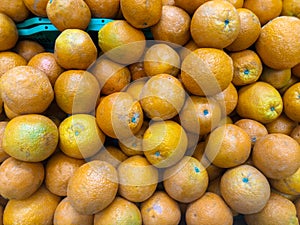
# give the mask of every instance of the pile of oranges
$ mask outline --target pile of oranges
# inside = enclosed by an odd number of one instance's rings
[[[9,225],[72,225],[98,225],[117,224],[140,225],[233,225],[299,225],[300,215],[300,4],[299,0],[127,0],[1,0],[0,7],[0,224]],[[47,17],[60,32],[53,51],[46,51],[40,43],[32,40],[24,40],[19,37],[16,24],[34,16]],[[98,17],[114,19],[99,30],[97,39],[85,31],[91,20]],[[151,31],[153,39],[146,39],[145,30]]]

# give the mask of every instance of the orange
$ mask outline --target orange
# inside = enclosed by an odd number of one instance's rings
[[[5,0],[1,1],[0,9],[0,13],[4,13],[16,22],[21,22],[28,18],[29,16],[30,11],[28,10],[23,1],[24,0],[12,0],[14,1],[8,0]]]
[[[144,33],[140,30],[130,25],[127,21],[123,20],[116,20],[110,22],[106,24],[99,30],[98,35],[98,44],[101,49],[107,57],[114,61],[118,63],[125,64],[129,64],[137,62],[140,59],[144,52],[146,44],[145,37]]]
[[[210,192],[206,192],[203,196],[194,202],[189,204],[186,212],[185,217],[187,225],[229,225],[233,224],[233,218],[232,213],[230,209],[226,204],[222,198],[216,194]]]
[[[96,112],[96,117],[97,123],[101,130],[108,136],[113,138],[117,138],[121,141],[137,133],[140,129],[143,123],[144,118],[142,109],[140,103],[132,98],[128,93],[124,92],[116,92],[104,97],[98,106]]]
[[[130,71],[131,74],[131,78],[134,82],[134,80],[137,80],[141,78],[147,77],[147,76],[144,70],[144,62],[135,62],[137,63],[130,64],[128,67]]]
[[[47,52],[43,52],[45,53],[40,53],[34,56],[29,60],[28,65],[36,68],[42,71],[46,74],[50,81],[52,86],[54,86],[55,82],[58,77],[64,70],[57,62],[55,58],[53,53]]]
[[[6,121],[1,121],[0,124],[0,163],[4,162],[3,161],[9,157],[9,156],[4,150],[2,146],[2,142],[4,134],[4,132],[8,122]]]
[[[100,151],[88,159],[88,161],[98,160],[103,161],[105,161],[117,168],[121,162],[128,158],[128,156],[118,147],[111,145],[107,145],[109,146],[104,146]]]
[[[144,56],[144,69],[145,73],[149,76],[153,76],[159,74],[165,73],[170,75],[177,76],[179,72],[180,66],[180,58],[178,54],[173,48],[168,45],[164,43],[158,43],[160,44],[155,44],[150,47],[146,52]]]
[[[54,93],[50,82],[46,74],[43,72],[33,67],[29,66],[19,66],[13,68],[2,75],[0,82],[1,92],[1,97],[4,103],[14,112],[18,114],[41,113],[45,111],[52,101],[54,97]]]
[[[48,190],[55,194],[59,196],[66,196],[67,194],[67,187],[69,179],[80,166],[86,162],[83,160],[72,158],[60,152],[57,152],[50,157],[45,166],[45,184]]]
[[[67,191],[67,195],[71,204],[77,212],[81,214],[85,214],[89,215],[97,213],[105,208],[112,203],[117,193],[118,189],[118,175],[116,169],[110,164],[104,161],[94,160],[95,161],[88,162],[79,167],[74,173],[70,179],[68,183]]]
[[[13,50],[27,60],[27,62],[35,55],[39,53],[45,52],[45,48],[40,44],[36,41],[30,40],[25,40],[27,39],[18,41]]]
[[[237,105],[238,99],[238,93],[236,87],[231,83],[230,83],[227,88],[226,88],[221,92],[213,96],[219,103],[222,109],[226,115],[230,115],[235,109]]]
[[[205,154],[209,161],[210,161],[215,165],[222,168],[228,168],[240,165],[244,163],[248,158],[250,154],[251,150],[251,141],[250,137],[246,131],[239,127],[233,124],[227,124],[219,127],[212,131],[206,140]]]
[[[298,123],[290,119],[283,113],[278,117],[278,118],[271,122],[265,125],[268,131],[268,133],[282,133],[287,135],[291,135],[290,134],[297,125]]]
[[[94,216],[94,225],[102,225],[115,224],[142,225],[142,219],[140,211],[138,207],[133,203],[125,199],[120,197],[116,197],[112,203],[106,208]]]
[[[281,192],[285,194],[297,196],[298,195],[300,195],[300,182],[299,184],[300,176],[300,167],[297,171],[290,176],[287,177],[283,179],[271,179],[269,180],[272,187]]]
[[[70,201],[68,197],[67,197],[62,200],[58,204],[53,217],[53,225],[66,225],[70,224],[77,225],[93,225],[93,221],[94,217],[93,215],[83,215],[77,212],[74,208],[70,203]]]
[[[115,92],[118,92],[122,90],[129,84],[131,79],[131,75],[130,71],[127,67],[117,63],[105,58],[100,58],[95,62],[89,70],[97,79],[99,83],[101,91],[102,94],[107,95],[111,94]]]
[[[239,15],[240,21],[240,29],[239,33],[237,37],[230,45],[226,47],[227,50],[232,51],[239,51],[244,50],[248,48],[253,44],[255,43],[259,36],[261,31],[261,25],[258,17],[251,10],[244,8],[238,8],[237,11]]]
[[[192,17],[190,29],[191,29],[191,35],[193,39],[199,47],[224,48],[231,44],[237,37],[239,33],[240,29],[240,20],[239,15],[235,7],[230,3],[226,1],[220,0],[211,0],[213,1],[208,1],[201,5],[195,12]]]
[[[188,12],[191,15],[195,12],[197,8],[205,2],[209,0],[176,0],[174,1],[176,6],[181,8]]]
[[[91,12],[88,6],[85,2],[84,0],[50,0],[52,1],[48,1],[46,8],[47,15],[49,19],[52,23],[58,30],[62,31],[66,29],[78,29],[85,30],[89,24],[91,19]]]
[[[190,99],[186,100],[185,104],[181,111],[179,115],[181,124],[188,132],[192,132],[201,135],[205,135],[209,133],[216,128],[221,120],[221,108],[218,102],[213,98],[209,98],[191,95]]]
[[[300,63],[296,65],[291,69],[292,74],[297,77],[299,78],[300,76]]]
[[[259,122],[263,123],[267,123],[271,122],[277,118],[281,114],[283,107],[283,102],[281,97],[278,91],[274,87],[269,84],[265,82],[260,81],[245,86],[238,90],[238,95],[237,112],[240,116],[244,118],[257,120]]]
[[[120,0],[85,0],[86,4],[89,6],[92,16],[92,17],[101,18],[116,18],[119,12],[120,6]]]
[[[96,60],[97,56],[97,49],[92,39],[87,32],[77,29],[67,29],[60,33],[56,40],[55,39],[54,54],[55,58],[58,64],[65,69],[86,69]]]
[[[177,115],[183,106],[185,99],[185,92],[183,87],[179,80],[173,76],[168,74],[159,74],[154,76],[153,76],[146,82],[141,91],[140,98],[140,103],[143,110],[148,118],[156,120],[162,119],[163,120],[167,120],[172,118]]]
[[[23,200],[9,200],[5,208],[3,215],[3,224],[36,224],[53,225],[53,219],[54,213],[59,202],[60,198],[50,192],[43,186],[42,186],[32,195],[30,197]]]
[[[234,5],[234,7],[238,9],[238,8],[242,8],[244,3],[244,0],[225,0],[227,1]]]
[[[234,123],[236,125],[243,129],[243,130],[247,132],[251,139],[251,142],[252,148],[258,139],[259,140],[262,137],[268,134],[268,131],[266,127],[261,123],[257,121],[250,119],[240,119]]]
[[[185,203],[189,203],[194,201],[202,196],[205,192],[208,186],[208,175],[206,170],[204,166],[197,159],[193,157],[186,156],[175,165],[166,169],[163,174],[163,179],[164,177],[163,183],[165,190],[169,196],[180,202]]]
[[[18,32],[16,25],[12,19],[3,13],[0,12],[0,31],[1,29],[0,38],[0,51],[3,51],[8,50],[14,47],[15,46],[17,42],[19,37]]]
[[[291,78],[289,80],[285,86],[279,89],[278,90],[281,95],[283,95],[286,91],[286,90],[296,83],[300,81],[300,79],[292,74]]]
[[[244,2],[243,7],[248,9],[255,13],[259,19],[261,24],[263,25],[267,23],[269,21],[279,16],[281,12],[282,6],[282,0],[244,0]]]
[[[181,79],[184,86],[188,91],[195,95],[206,96],[214,95],[222,91],[228,87],[232,80],[234,71],[233,66],[233,62],[229,55],[222,50],[217,49],[213,48],[199,48],[186,56],[182,63],[181,70]]]
[[[241,165],[227,170],[221,178],[220,188],[221,194],[226,203],[230,206],[230,208],[239,213],[246,214],[251,214],[256,213],[260,211],[264,208],[268,201],[270,196],[270,186],[266,178],[259,170],[252,166],[248,165]]]
[[[281,15],[286,16],[294,16],[300,18],[300,5],[299,1],[295,0],[283,0],[282,3],[282,8]]]
[[[11,119],[18,116],[20,115],[14,112],[10,109],[9,109],[5,103],[4,102],[3,106],[5,114],[8,119]]]
[[[143,136],[143,150],[146,157],[149,162],[153,165],[159,168],[165,168],[173,165],[180,161],[184,155],[187,149],[188,142],[186,133],[182,126],[175,122],[170,120],[166,121],[157,121],[149,124],[149,128],[145,132]]]
[[[231,53],[228,55],[232,58],[234,67],[234,73],[233,77],[232,82],[235,86],[240,86],[253,83],[258,80],[262,72],[263,68],[262,62],[261,61],[259,57],[254,51],[250,50],[243,50],[237,52]]]
[[[252,153],[252,159],[254,164],[258,169],[264,173],[266,177],[274,179],[283,179],[291,175],[296,172],[300,165],[300,147],[296,140],[287,135],[279,133],[273,133],[260,138],[255,144]]]
[[[291,78],[291,69],[287,69],[279,70],[272,69],[266,66],[264,66],[263,69],[263,71],[260,77],[260,80],[268,83],[275,87],[277,89],[279,89],[285,87],[288,83]]]
[[[299,122],[300,120],[299,111],[300,113],[300,100],[299,96],[300,92],[300,84],[298,81],[297,83],[288,88],[284,94],[283,97],[284,111],[287,116],[288,117],[293,120]]]
[[[143,223],[145,225],[170,224],[170,225],[175,224],[179,224],[181,216],[179,205],[176,201],[169,196],[163,191],[156,191],[150,198],[145,201],[141,203],[140,209],[142,217]]]
[[[137,28],[145,28],[150,27],[154,25],[160,20],[162,12],[162,1],[160,0],[141,1],[137,0],[120,0],[120,5],[122,13],[127,22],[128,22],[133,26]]]
[[[105,140],[105,136],[98,126],[96,120],[95,116],[90,115],[86,114],[75,114],[77,115],[72,115],[67,118],[60,123],[59,128],[59,146],[62,151],[67,155],[71,157],[79,159],[83,159],[88,158],[96,154],[103,146]]]
[[[162,14],[160,19],[158,23],[151,27],[151,32],[153,36],[154,40],[159,40],[164,41],[170,44],[174,47],[182,46],[187,43],[190,39],[190,23],[191,19],[188,13],[182,9],[178,7],[171,5],[164,5],[162,8]]]
[[[143,77],[141,78],[140,78],[136,80],[134,80],[129,84],[128,85],[125,89],[125,92],[129,93],[135,100],[140,100],[140,95],[145,84],[148,79],[148,77]]]
[[[290,135],[293,139],[294,138],[300,145],[300,127],[298,124],[292,131]]]
[[[156,189],[159,177],[158,176],[158,170],[148,162],[146,158],[142,156],[136,155],[137,156],[132,156],[122,162],[121,163],[118,168],[119,180],[119,195],[125,198],[130,201],[135,202],[142,202],[152,196]]]
[[[23,0],[24,3],[28,9],[29,10],[35,15],[41,17],[47,17],[46,7],[48,2],[48,0],[38,0],[40,1],[32,0]]]
[[[43,164],[39,162],[35,163],[31,162],[23,162],[16,159],[12,157],[10,157],[3,162],[0,167],[0,195],[8,199],[15,199],[19,200],[28,198],[35,192],[36,192],[43,182],[44,178],[44,169]]]
[[[28,63],[27,62],[22,56],[17,54],[17,53],[9,51],[3,51],[5,52],[0,52],[0,77],[6,72],[10,69],[11,69],[17,66],[24,66]]]
[[[49,157],[56,149],[58,142],[58,131],[57,127],[53,121],[46,117],[42,115],[34,114],[29,114],[16,117],[10,120],[7,125],[5,129],[3,138],[2,142],[2,146],[5,152],[11,156],[19,160],[31,162],[37,162],[42,161]]]
[[[184,60],[187,55],[198,48],[197,44],[192,40],[194,39],[190,39],[190,41],[185,44],[180,50],[179,48],[179,54],[182,62]]]
[[[142,146],[143,136],[146,130],[149,126],[149,123],[145,121],[144,121],[142,126],[140,130],[133,136],[121,141],[119,140],[118,142],[119,146],[124,153],[129,156],[138,155],[142,155],[144,154]]]
[[[300,62],[300,42],[296,41],[300,39],[300,33],[296,31],[300,30],[300,19],[293,17],[286,16],[282,16],[274,19],[262,27],[261,33],[255,45],[256,51],[260,57],[263,63],[271,68],[276,69],[288,69],[293,67]],[[277,0],[280,2],[282,0]]]
[[[245,216],[245,221],[246,221],[248,225],[284,225],[288,224],[291,225],[295,225],[299,224],[296,214],[296,208],[292,201],[289,200],[284,197],[283,197],[278,194],[272,193],[269,200],[264,208],[259,212]]]
[[[298,220],[299,221],[300,216],[299,211],[300,213],[300,201],[298,197],[294,202],[296,208]]]
[[[84,113],[88,113],[94,110],[96,106],[96,102],[100,94],[100,90],[98,82],[96,78],[90,73],[86,71],[82,70],[67,70],[60,75],[57,79],[54,86],[55,98],[57,104],[64,112],[69,114]]]

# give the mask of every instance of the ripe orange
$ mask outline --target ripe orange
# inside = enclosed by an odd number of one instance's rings
[[[28,18],[29,16],[30,11],[27,8],[23,0],[13,0],[15,1],[7,0],[2,0],[1,2],[0,9],[0,13],[4,13],[16,22],[21,22]]]
[[[254,51],[250,50],[243,50],[238,52],[230,53],[229,55],[232,59],[233,60],[234,72],[232,82],[235,86],[240,86],[253,83],[258,80],[262,72],[263,68],[262,62],[261,61],[259,57]]]
[[[220,0],[211,0],[213,1],[208,1],[201,5],[195,12],[192,17],[190,29],[191,31],[191,35],[193,39],[199,47],[224,48],[231,44],[237,37],[239,33],[240,29],[240,20],[239,15],[235,7],[230,3],[226,1]]]
[[[118,167],[119,181],[119,195],[125,198],[130,201],[135,202],[142,202],[152,196],[156,189],[159,177],[158,176],[158,171],[155,167],[150,164],[144,156],[136,155],[130,157],[122,162]]]
[[[251,214],[256,213],[260,211],[264,208],[268,201],[270,196],[270,186],[266,178],[259,170],[252,166],[248,165],[241,165],[227,170],[221,178],[220,188],[221,194],[227,204],[235,211],[239,213],[246,214]]]
[[[71,204],[69,198],[67,197],[62,200],[58,204],[53,217],[53,225],[66,225],[70,224],[77,225],[92,225],[93,223],[94,216],[92,215],[84,215],[77,212]]]
[[[32,13],[37,16],[42,17],[47,17],[46,7],[48,2],[48,0],[38,0],[40,1],[32,0],[23,0],[23,1],[25,5],[28,9]]]
[[[3,162],[0,167],[0,193],[4,198],[11,199],[15,199],[19,200],[28,198],[35,192],[37,191],[43,182],[44,178],[44,168],[42,163],[38,162],[39,163],[29,162],[23,162],[16,159],[12,157],[10,157]]]
[[[142,217],[143,223],[145,225],[169,224],[171,225],[174,224],[179,224],[181,216],[180,207],[179,209],[179,204],[166,193],[163,191],[156,191],[150,198],[145,201],[141,203],[140,209]]]
[[[258,169],[264,173],[266,177],[274,179],[282,179],[292,175],[292,174],[296,172],[300,165],[300,147],[296,140],[287,135],[279,133],[273,133],[260,138],[255,144],[252,153],[252,159],[254,164]]]
[[[284,94],[283,97],[284,111],[287,116],[291,119],[298,122],[300,121],[300,115],[299,117],[300,107],[300,97],[299,99],[300,93],[300,84],[298,81],[297,83],[288,88]]]
[[[292,74],[297,77],[299,78],[300,76],[300,63],[298,64],[291,69]]]
[[[290,119],[283,113],[280,116],[273,121],[269,123],[268,122],[265,126],[267,129],[269,134],[270,133],[282,133],[288,135],[290,135],[293,130],[298,124],[298,123]]]
[[[295,17],[285,16],[281,16],[272,20],[263,27],[260,36],[255,45],[256,51],[260,57],[264,64],[274,69],[288,69],[293,67],[300,62],[300,42],[296,41],[300,39],[300,33],[296,31],[300,30],[300,19]],[[280,2],[282,0],[277,0]]]
[[[287,198],[283,197],[278,194],[272,193],[265,207],[259,212],[245,216],[245,221],[246,221],[248,225],[284,225],[288,224],[291,225],[295,225],[299,224],[296,214],[296,208],[292,201],[288,200]]]
[[[160,20],[162,12],[162,1],[160,0],[143,1],[135,0],[120,0],[120,5],[122,13],[125,19],[133,26],[137,28],[145,28],[150,27],[154,25]]]
[[[153,165],[159,168],[164,168],[169,167],[177,163],[184,155],[187,149],[188,142],[186,133],[182,126],[175,122],[170,120],[165,121],[158,121],[150,123],[149,127],[145,132],[143,136],[143,150],[146,157],[149,162]]]
[[[233,124],[227,124],[219,127],[212,131],[206,140],[205,154],[209,161],[210,161],[215,165],[222,168],[228,168],[240,165],[244,163],[248,158],[250,154],[251,150],[251,141],[250,137],[246,131],[239,127]]]
[[[80,166],[86,162],[84,160],[72,158],[60,152],[57,152],[50,157],[46,164],[45,169],[45,184],[48,190],[55,194],[55,195],[62,196],[66,196],[67,194],[67,187],[69,179]]]
[[[0,163],[2,163],[5,159],[9,158],[9,155],[5,152],[3,148],[2,143],[4,132],[8,122],[6,121],[1,121],[0,124]]]
[[[138,207],[133,203],[125,199],[120,197],[116,197],[112,203],[106,208],[98,213],[94,215],[94,225],[102,225],[115,224],[142,225],[142,219],[140,211]]]
[[[8,119],[11,119],[18,116],[20,115],[14,112],[10,109],[9,109],[5,103],[4,102],[3,106],[5,114]]]
[[[245,8],[238,8],[237,11],[239,15],[240,21],[240,29],[239,33],[237,37],[230,45],[226,47],[227,50],[232,51],[239,51],[244,50],[248,48],[253,44],[255,43],[259,36],[261,31],[261,25],[258,17],[252,11]]]
[[[244,0],[244,2],[243,7],[248,9],[255,13],[259,19],[261,24],[263,25],[267,23],[269,21],[279,16],[281,12],[282,6],[282,0]]]
[[[49,157],[56,149],[58,142],[58,131],[57,127],[54,122],[47,117],[42,115],[34,114],[29,114],[15,117],[9,121],[5,129],[3,138],[2,142],[2,146],[5,152],[11,156],[19,160],[31,162],[37,162],[42,161]]]
[[[290,135],[293,139],[294,138],[300,145],[300,127],[298,124],[292,131]]]
[[[188,42],[190,38],[190,23],[191,19],[188,13],[182,9],[176,6],[170,5],[164,5],[162,8],[162,14],[160,19],[158,23],[151,27],[151,32],[155,40],[159,40],[164,41],[170,44],[174,47],[182,46]]]
[[[266,66],[264,66],[263,69],[263,71],[259,79],[270,84],[276,88],[277,89],[279,89],[285,87],[288,83],[291,78],[291,69],[287,69],[279,70],[272,69]]]
[[[171,47],[164,43],[158,43],[160,44],[155,44],[150,47],[145,53],[144,58],[144,69],[145,73],[149,76],[152,76],[165,73],[170,75],[177,76],[179,72],[180,66],[180,58],[177,52]]]
[[[185,92],[183,87],[179,80],[173,76],[168,74],[159,74],[154,76],[153,76],[146,82],[141,91],[140,98],[140,102],[143,110],[148,118],[156,120],[167,120],[172,118],[178,114],[183,106],[185,99]]]
[[[244,0],[225,0],[227,1],[234,5],[236,9],[237,8],[238,10],[238,8],[242,8],[244,3]]]
[[[140,103],[136,100],[131,97],[131,95],[125,92],[116,92],[104,97],[100,102],[97,108],[96,113],[96,117],[97,123],[101,130],[108,136],[113,138],[117,138],[122,141],[132,136],[138,132],[142,126],[144,118],[142,109]]]
[[[296,0],[283,0],[282,3],[282,8],[281,15],[286,16],[294,16],[300,18],[300,2]]]
[[[0,27],[1,31],[0,36],[0,51],[3,51],[8,50],[12,48],[16,45],[17,42],[19,37],[18,32],[16,25],[12,19],[5,14],[0,12]]]
[[[52,1],[48,1],[46,8],[47,16],[52,23],[58,30],[62,31],[66,29],[78,29],[85,30],[89,24],[91,19],[91,12],[88,6],[85,2],[84,0],[50,0]]]
[[[238,126],[248,133],[251,139],[251,142],[252,148],[258,139],[259,140],[262,137],[268,134],[268,131],[266,127],[261,123],[257,121],[250,119],[241,119],[237,121],[234,124]]]
[[[143,77],[141,78],[140,78],[136,80],[134,80],[125,88],[125,92],[129,93],[135,100],[140,100],[140,95],[145,84],[148,79],[148,77]]]
[[[286,90],[296,83],[300,81],[300,79],[292,74],[291,78],[289,80],[285,86],[279,89],[278,90],[281,95],[283,95],[286,91]]]
[[[189,203],[194,201],[202,196],[205,192],[208,186],[208,175],[206,170],[204,166],[197,159],[193,157],[185,156],[175,165],[166,169],[163,174],[163,183],[165,190],[169,196],[180,202],[185,203]]]
[[[105,208],[112,203],[117,193],[118,189],[118,174],[116,169],[110,164],[104,161],[95,160],[86,163],[81,166],[75,171],[73,175],[68,182],[67,193],[71,204],[74,208],[77,211],[81,214],[85,214],[89,215],[97,213]]]
[[[101,18],[116,18],[118,15],[120,7],[120,0],[85,0],[86,4],[89,6],[92,16],[92,17]]]
[[[97,56],[97,49],[92,39],[87,32],[79,29],[66,29],[57,37],[55,41],[54,52],[55,60],[56,58],[58,64],[65,69],[86,69],[96,60]]]
[[[222,50],[217,49],[213,48],[199,48],[186,56],[182,63],[181,70],[181,79],[183,84],[188,91],[195,95],[208,96],[216,94],[222,91],[227,88],[232,80],[233,74],[233,63],[231,58]]]
[[[90,73],[86,71],[82,70],[67,70],[60,75],[57,79],[54,86],[55,98],[57,104],[64,112],[69,114],[84,113],[89,113],[95,110],[96,106],[96,103],[100,93],[99,85],[97,79]]]
[[[24,40],[19,40],[13,49],[13,50],[24,58],[25,58],[27,62],[35,55],[39,53],[45,52],[45,48],[40,44],[36,41],[30,40],[26,40],[26,39]]]
[[[104,58],[100,58],[93,64],[89,70],[97,79],[99,83],[101,91],[102,94],[107,95],[114,93],[114,92],[118,92],[122,90],[129,84],[131,79],[131,75],[129,70],[126,66],[116,63],[111,60]]]
[[[230,209],[226,204],[222,198],[216,194],[210,192],[206,192],[202,197],[193,202],[188,205],[185,217],[187,225],[233,225],[233,218],[232,213]]]
[[[283,107],[283,102],[281,97],[278,91],[274,87],[267,83],[260,81],[245,86],[238,90],[238,95],[237,112],[240,116],[244,118],[257,120],[259,122],[263,123],[267,123],[271,122],[277,118],[281,114]]]
[[[144,70],[144,63],[142,62],[135,62],[137,63],[130,64],[128,67],[130,71],[131,74],[131,78],[133,81],[137,80],[141,78],[147,77],[147,76]]]
[[[105,140],[105,136],[98,126],[96,120],[95,116],[87,114],[76,114],[70,116],[61,122],[59,126],[59,146],[62,151],[67,155],[71,157],[79,159],[83,159],[88,158],[96,154],[103,146]]]
[[[190,53],[198,48],[197,44],[192,40],[194,39],[190,39],[190,41],[185,44],[180,50],[179,48],[179,53],[181,61],[183,61],[188,54],[190,54]]]
[[[101,49],[107,57],[114,61],[118,63],[125,64],[129,64],[137,62],[140,59],[144,52],[146,44],[145,37],[144,33],[140,30],[135,28],[128,23],[124,20],[116,20],[106,24],[99,30],[98,35],[98,44]]]
[[[25,66],[27,63],[27,61],[20,55],[14,52],[8,51],[3,51],[5,52],[0,52],[0,77],[6,72],[10,69],[11,69],[17,66]]]
[[[195,12],[197,8],[205,2],[209,0],[174,0],[175,4],[175,6],[179,7],[183,9],[189,13],[191,15]]]
[[[3,224],[36,224],[53,225],[53,217],[57,206],[60,200],[60,198],[49,191],[43,186],[42,186],[32,195],[30,197],[23,200],[9,200],[5,208],[3,215]]]

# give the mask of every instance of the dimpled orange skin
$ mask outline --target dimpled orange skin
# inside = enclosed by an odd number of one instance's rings
[[[8,51],[3,51],[5,52],[0,52],[0,77],[6,72],[10,69],[11,69],[17,66],[25,66],[27,63],[27,61],[20,55],[14,52]]]
[[[16,22],[21,22],[28,18],[30,12],[29,11],[26,7],[23,1],[24,0],[13,0],[15,1],[7,0],[2,0],[0,6],[0,13],[4,13]]]
[[[91,11],[92,15],[92,17],[101,18],[116,18],[116,17],[118,14],[120,7],[120,0],[85,0],[86,3],[89,7]]]
[[[56,149],[58,142],[58,130],[56,125],[53,121],[46,117],[42,115],[34,114],[29,114],[16,117],[9,121],[5,129],[3,140],[3,148],[5,152],[17,159],[24,161],[33,162],[38,162],[44,160],[52,154]]]
[[[296,41],[300,39],[300,33],[298,32],[300,29],[300,19],[295,17],[285,16],[281,16],[272,20],[264,26],[262,28],[260,36],[257,41],[255,45],[256,51],[260,57],[263,63],[271,68],[276,69],[288,69],[293,67],[300,62],[300,41]]]
[[[199,47],[225,48],[233,42],[237,37],[239,33],[240,29],[240,20],[239,15],[235,7],[230,3],[226,1],[216,0],[212,0],[204,3],[197,9],[193,15],[191,22],[191,35],[194,40]]]
[[[87,214],[89,215],[94,214],[102,210],[108,206],[112,202],[116,195],[118,190],[118,177],[117,170],[110,164],[104,161],[95,160],[84,164],[76,170],[72,177],[70,178],[67,189],[67,196],[69,197],[71,205],[75,208],[75,210],[82,214]]]
[[[291,88],[287,89],[283,96],[284,111],[287,116],[291,119],[298,122],[300,121],[300,97],[299,99],[300,93],[300,84],[299,82],[289,87]]]
[[[96,117],[97,123],[100,128],[104,133],[110,137],[115,138],[122,140],[131,136],[132,136],[138,132],[142,126],[144,118],[142,109],[138,101],[133,99],[130,94],[123,92],[116,92],[104,97],[98,106],[96,112]]]
[[[205,2],[209,1],[207,0],[175,0],[174,3],[175,1],[175,6],[179,7],[185,10],[186,11],[191,15],[194,13],[197,8]]]

